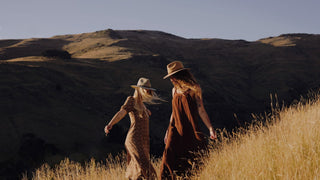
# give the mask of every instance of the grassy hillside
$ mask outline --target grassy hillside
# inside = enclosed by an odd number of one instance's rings
[[[320,172],[319,168],[320,164],[320,135],[319,131],[320,125],[320,103],[319,96],[306,102],[306,104],[299,103],[284,109],[276,116],[269,118],[266,126],[258,125],[251,126],[249,130],[244,133],[234,134],[232,138],[223,140],[220,149],[212,151],[204,168],[198,176],[199,179],[320,179]]]
[[[37,167],[44,161],[54,165],[66,157],[78,162],[84,162],[91,158],[102,160],[108,152],[114,154],[125,149],[123,144],[129,125],[128,117],[115,126],[109,138],[104,136],[103,127],[119,109],[127,96],[132,94],[133,90],[130,85],[135,84],[139,77],[148,77],[160,96],[169,101],[156,106],[149,106],[152,116],[150,122],[151,134],[151,153],[156,156],[160,156],[164,146],[163,137],[168,124],[171,108],[171,85],[169,80],[161,79],[166,73],[166,64],[173,60],[180,60],[188,67],[198,80],[203,90],[204,103],[214,127],[220,129],[225,128],[229,131],[236,127],[242,126],[252,120],[252,113],[257,114],[270,111],[269,94],[278,94],[280,103],[290,104],[310,90],[320,88],[320,36],[308,34],[289,34],[267,38],[252,42],[241,40],[205,39],[187,39],[163,32],[142,30],[118,31],[109,29],[90,33],[56,36],[49,38],[41,38],[9,40],[0,40],[0,125],[2,129],[0,136],[0,150],[0,177],[9,177]],[[67,51],[72,59],[42,56],[49,50]]]
[[[319,96],[306,102],[296,104],[288,108],[283,108],[281,111],[275,110],[272,115],[266,118],[266,124],[261,123],[253,124],[246,130],[226,136],[225,132],[221,132],[220,137],[220,142],[213,145],[208,157],[204,158],[205,165],[198,174],[190,179],[210,180],[215,179],[300,179],[320,179],[320,172],[319,168],[320,164],[320,134],[319,130],[320,126],[320,103]],[[96,163],[93,159],[84,166],[78,163],[71,162],[67,159],[63,161],[57,166],[53,168],[45,164],[33,173],[32,179],[125,179],[124,175],[126,166],[124,156],[119,156],[115,157],[109,156],[105,163]],[[159,169],[160,159],[154,159],[153,163],[159,175]]]

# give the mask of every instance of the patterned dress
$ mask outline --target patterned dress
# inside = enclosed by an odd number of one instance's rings
[[[190,175],[190,170],[194,167],[199,166],[198,157],[200,151],[205,152],[206,148],[206,141],[203,134],[200,131],[198,124],[200,118],[197,105],[196,98],[196,93],[190,89],[183,93],[176,93],[175,91],[172,101],[172,114],[173,118],[168,128],[168,133],[167,142],[163,154],[162,161],[160,169],[160,175],[161,179],[175,179],[179,176]]]
[[[141,112],[134,108],[135,103],[135,99],[131,96],[129,96],[121,108],[122,109],[126,110],[129,114],[131,122],[131,126],[130,127],[125,141],[125,145],[127,152],[127,159],[128,165],[126,171],[126,178],[134,180],[143,178],[148,179],[156,179],[156,173],[150,161],[150,154],[149,127],[149,116],[148,111],[144,105],[144,109]]]

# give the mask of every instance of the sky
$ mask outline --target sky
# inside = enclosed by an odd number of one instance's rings
[[[301,33],[320,34],[320,0],[0,0],[0,39],[48,38],[57,35],[74,34],[92,32],[106,29],[123,30],[156,30],[165,32],[186,38],[217,38],[233,40],[238,39],[253,41],[268,37],[278,36],[282,34],[293,33]]]

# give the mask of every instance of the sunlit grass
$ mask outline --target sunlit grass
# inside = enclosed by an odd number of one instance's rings
[[[257,179],[320,179],[320,103],[317,97],[314,101],[310,101],[304,104],[300,103],[288,108],[284,108],[280,111],[275,110],[273,115],[264,120],[265,123],[255,123],[248,128],[229,135],[223,131],[220,132],[220,137],[219,142],[214,143],[208,157],[203,158],[205,164],[201,170],[192,179]],[[106,163],[98,163],[93,160],[89,162],[84,166],[76,162],[72,162],[67,159],[63,161],[57,166],[52,168],[45,164],[33,173],[33,179],[98,179],[106,179],[110,180],[117,179],[125,179],[125,168],[126,170],[125,154],[115,157],[110,156],[106,159]],[[153,164],[159,176],[160,159],[153,159]]]
[[[315,102],[307,102],[305,105],[300,103],[292,107],[283,109],[275,115],[267,119],[267,125],[253,125],[244,133],[234,134],[232,138],[222,139],[221,148],[216,150],[211,151],[210,156],[207,160],[206,164],[201,172],[196,179],[320,179],[320,103],[317,99]]]
[[[60,164],[52,168],[47,164],[43,165],[32,174],[32,179],[37,180],[96,180],[94,179],[103,180],[118,180],[125,179],[126,161],[126,155],[123,151],[123,153],[115,157],[110,155],[106,158],[106,162],[97,162],[93,159],[89,162],[84,165],[77,162],[71,161],[68,159],[61,161]],[[151,162],[159,174],[160,164],[159,159],[152,158]],[[27,179],[26,173],[22,179]]]
[[[82,165],[79,163],[71,161],[68,159],[61,161],[60,164],[52,168],[47,164],[45,164],[40,168],[36,170],[33,174],[33,179],[38,180],[50,180],[54,179],[59,180],[87,179],[111,179],[109,180],[125,179],[124,175],[125,173],[125,167],[124,154],[114,157],[110,156],[107,158],[105,163],[97,162],[93,159],[89,162],[84,165]]]

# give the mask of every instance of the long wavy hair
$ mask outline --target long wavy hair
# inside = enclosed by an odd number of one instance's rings
[[[161,101],[165,102],[165,100],[164,100],[157,95],[153,90],[149,90],[138,87],[136,88],[135,89],[134,96],[141,96],[142,102],[149,104],[159,104],[160,100]]]
[[[195,90],[197,86],[199,86],[198,82],[196,80],[192,74],[191,74],[189,70],[185,70],[178,72],[177,72],[170,77],[176,79],[173,81],[172,82],[175,87],[180,89],[182,90],[188,88],[194,90]]]

